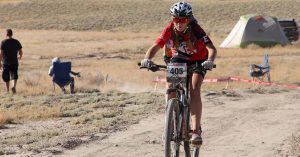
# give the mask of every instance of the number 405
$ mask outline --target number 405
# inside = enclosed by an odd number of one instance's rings
[[[183,74],[184,71],[183,68],[171,68],[170,73],[175,74]]]

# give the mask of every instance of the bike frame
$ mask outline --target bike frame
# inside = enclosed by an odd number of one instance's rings
[[[179,116],[177,124],[178,124],[177,127],[178,133],[175,138],[175,139],[179,141],[176,142],[187,141],[189,141],[190,123],[190,106],[189,101],[190,103],[189,86],[191,73],[188,73],[185,83],[180,81],[179,83],[171,82],[171,86],[168,90],[167,88],[167,94],[174,93],[176,93],[176,98],[179,102],[179,112],[178,114]]]

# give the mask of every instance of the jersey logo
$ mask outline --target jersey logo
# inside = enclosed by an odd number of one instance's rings
[[[192,52],[187,45],[187,43],[185,42],[181,42],[178,48],[178,50],[184,53],[189,54],[193,54],[197,53],[196,49],[195,48]]]

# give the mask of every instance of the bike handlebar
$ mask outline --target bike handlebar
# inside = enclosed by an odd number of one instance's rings
[[[166,70],[167,66],[165,65],[164,65],[152,64],[160,68],[165,68]],[[141,63],[138,63],[138,66],[141,66]],[[142,68],[148,68],[146,67],[139,67]]]
[[[166,65],[162,65],[154,64],[153,62],[153,64],[150,68],[146,67],[141,67],[141,63],[138,63],[138,66],[140,66],[140,69],[148,69],[154,72],[158,71],[162,68],[163,69],[167,69],[167,66]],[[199,66],[201,66],[203,70],[210,70],[208,69],[203,69],[205,68],[201,65]],[[213,68],[216,68],[216,64],[215,65],[214,63]]]

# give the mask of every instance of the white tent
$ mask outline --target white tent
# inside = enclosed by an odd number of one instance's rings
[[[247,15],[241,16],[239,20],[225,40],[224,40],[220,46],[221,47],[225,48],[234,47],[245,47],[250,44],[255,44],[264,47],[269,46],[273,46],[277,44],[285,45],[290,43],[289,41],[282,30],[276,18],[254,14],[251,14]]]

